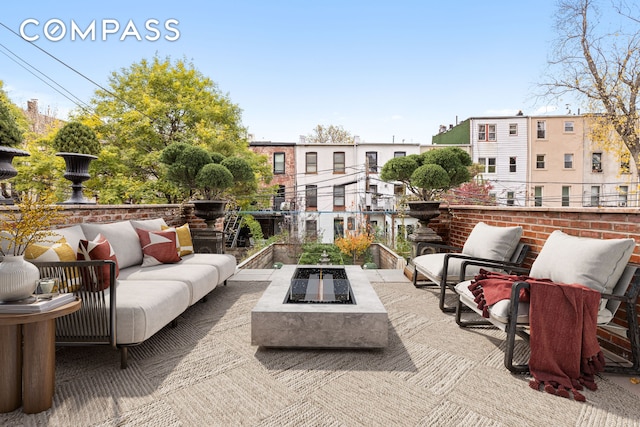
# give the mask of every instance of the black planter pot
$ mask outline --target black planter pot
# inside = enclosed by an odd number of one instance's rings
[[[205,220],[205,221],[210,228],[214,228],[215,223],[217,219],[225,215],[226,200],[195,200],[190,202],[194,205],[194,215]]]
[[[408,236],[409,239],[412,243],[412,257],[413,257],[423,254],[421,247],[423,243],[434,243],[441,242],[442,238],[432,229],[428,225],[430,220],[440,215],[440,201],[414,201],[408,202],[409,210],[408,215],[414,218],[418,219],[418,226],[412,234]]]
[[[60,204],[96,204],[83,196],[83,185],[81,183],[91,178],[88,172],[89,166],[91,161],[98,158],[96,156],[86,154],[61,152],[56,154],[56,155],[63,158],[66,164],[66,170],[63,176],[72,182],[72,196],[68,199]]]
[[[12,164],[13,158],[21,156],[27,156],[31,155],[27,151],[5,146],[0,146],[0,180],[4,180],[12,178],[16,176],[18,172]],[[13,204],[13,200],[11,197],[7,197],[0,192],[0,204]]]

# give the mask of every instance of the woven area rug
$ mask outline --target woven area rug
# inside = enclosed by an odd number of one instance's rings
[[[236,425],[259,426],[520,426],[640,426],[640,404],[638,398],[606,379],[597,378],[599,390],[585,393],[588,402],[582,403],[535,391],[528,387],[528,377],[511,375],[502,365],[502,331],[486,328],[467,330],[458,328],[452,315],[440,313],[433,291],[415,288],[409,283],[375,283],[374,287],[389,313],[390,344],[385,350],[367,351],[262,350],[250,345],[250,311],[268,284],[256,283],[233,283],[213,290],[206,301],[191,307],[180,317],[178,327],[166,328],[144,343],[130,350],[130,364],[127,370],[119,369],[119,353],[107,348],[62,348],[57,351],[56,390],[52,409],[39,414],[25,415],[20,410],[0,415],[0,426],[225,426]]]

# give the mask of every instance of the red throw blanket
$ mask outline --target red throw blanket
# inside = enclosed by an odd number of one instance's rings
[[[524,278],[530,285],[529,297],[530,301],[530,342],[531,354],[528,366],[533,377],[529,385],[538,391],[542,385],[546,392],[569,398],[571,390],[576,401],[585,401],[585,397],[577,390],[582,390],[583,386],[596,391],[595,375],[604,369],[604,358],[597,339],[597,316],[600,300],[600,293],[582,285],[576,284],[560,284],[545,280]],[[523,276],[511,276],[485,272],[481,271],[469,287],[476,295],[476,301],[484,304],[483,308],[496,302],[495,298],[505,295],[515,281],[522,280]]]

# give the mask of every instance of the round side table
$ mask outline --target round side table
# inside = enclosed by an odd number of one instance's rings
[[[38,313],[18,314],[0,314],[0,413],[10,412],[22,406],[25,413],[36,413],[49,409],[52,405],[55,381],[55,319],[79,310],[81,306],[81,300],[76,300],[52,310]]]

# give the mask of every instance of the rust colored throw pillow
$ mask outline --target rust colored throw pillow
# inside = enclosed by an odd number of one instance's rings
[[[136,229],[140,242],[143,253],[143,258],[142,267],[146,267],[166,263],[174,263],[180,261],[181,259],[176,250],[176,244],[177,236],[175,230],[157,231],[153,231],[140,229]]]
[[[115,253],[110,243],[102,234],[98,234],[95,239],[91,241],[83,239],[79,241],[77,256],[77,260],[111,260],[115,262],[115,268],[116,276],[114,279],[118,277],[119,269]],[[107,264],[102,269],[100,277],[91,269],[88,275],[83,274],[83,283],[86,287],[90,283],[92,290],[102,290],[108,288],[110,284],[110,270]]]

